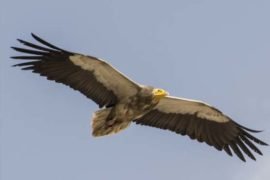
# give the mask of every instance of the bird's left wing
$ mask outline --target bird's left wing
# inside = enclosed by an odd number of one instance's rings
[[[131,96],[137,93],[140,88],[140,86],[123,75],[109,64],[102,60],[92,56],[88,56],[63,50],[47,42],[36,35],[32,34],[33,38],[42,45],[38,45],[19,39],[17,40],[29,48],[24,48],[12,47],[14,50],[27,54],[22,56],[15,56],[11,58],[27,61],[13,66],[20,66],[24,70],[30,70],[35,73],[45,76],[49,79],[69,86],[74,89],[79,91],[83,94],[97,103],[100,107],[113,105],[120,101],[123,98]]]
[[[217,149],[226,151],[232,157],[232,150],[241,160],[246,161],[242,153],[243,152],[248,155],[251,159],[255,160],[254,156],[249,149],[251,149],[262,156],[261,151],[252,143],[254,142],[263,145],[268,145],[247,132],[260,132],[258,131],[252,130],[238,124],[222,113],[222,112],[211,106],[202,102],[174,97],[166,97],[161,99],[158,105],[151,111],[142,117],[134,121],[138,124],[145,125],[165,129],[184,135],[188,135],[192,139],[196,139],[200,142],[206,142],[208,145],[213,146]]]

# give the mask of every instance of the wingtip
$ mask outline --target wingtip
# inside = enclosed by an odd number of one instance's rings
[[[25,44],[24,45],[28,43],[29,42],[27,42],[23,40],[18,38],[17,41],[21,43],[21,44]]]
[[[256,130],[248,128],[234,121],[233,121],[235,124],[241,128],[253,133],[259,133],[264,131],[262,130]]]
[[[20,67],[20,63],[18,64],[14,64],[10,67]]]
[[[270,145],[262,141],[262,142],[259,144],[264,146],[268,146]]]
[[[11,65],[11,67],[18,67],[20,65],[18,64],[15,64]]]
[[[22,50],[22,48],[11,46],[12,49],[16,51],[20,51],[21,48]]]
[[[17,37],[17,41],[20,41],[18,42],[23,43],[23,40],[18,38]]]
[[[35,33],[31,32],[31,36],[35,39],[38,40],[36,39],[40,39]]]
[[[246,159],[244,158],[239,158],[245,163],[246,163]]]
[[[10,56],[11,59],[16,59],[16,56]]]

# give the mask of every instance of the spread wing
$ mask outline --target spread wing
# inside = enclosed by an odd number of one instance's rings
[[[25,61],[14,66],[21,66],[23,70],[29,70],[42,76],[46,76],[48,80],[53,80],[57,82],[65,84],[76,90],[80,91],[83,94],[97,103],[100,107],[113,105],[120,101],[122,98],[134,95],[140,88],[140,86],[130,80],[104,61],[95,57],[75,53],[64,50],[57,47],[32,34],[32,37],[42,45],[38,45],[18,39],[19,42],[26,46],[26,48],[11,47],[15,50],[25,54],[21,56],[15,56],[11,58]]]
[[[151,111],[141,118],[134,120],[138,124],[150,126],[172,131],[182,135],[188,135],[192,139],[196,139],[200,142],[206,142],[208,145],[213,146],[217,149],[226,151],[232,157],[232,150],[241,160],[245,161],[242,151],[243,152],[248,155],[251,159],[256,160],[250,149],[261,155],[262,155],[261,151],[255,146],[253,142],[263,145],[268,145],[251,135],[249,132],[260,132],[249,129],[238,124],[215,108],[202,102],[191,100],[172,97],[166,97],[161,99],[158,105]]]

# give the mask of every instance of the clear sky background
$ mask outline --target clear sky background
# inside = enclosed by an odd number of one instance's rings
[[[179,179],[260,180],[270,179],[270,147],[260,147],[265,156],[257,156],[257,162],[250,160],[243,164],[237,157],[231,158],[223,152],[218,152],[213,148],[173,133],[153,128],[134,125],[119,134],[107,137],[97,138],[91,137],[90,120],[93,112],[97,110],[97,106],[78,92],[74,91],[63,85],[48,81],[43,77],[11,67],[16,62],[8,57],[19,55],[8,47],[20,45],[15,38],[33,41],[29,33],[34,32],[50,42],[68,50],[92,55],[105,59],[128,76],[140,83],[161,87],[169,91],[172,95],[203,100],[217,107],[240,123],[248,127],[265,130],[256,136],[270,143],[270,20],[270,0],[169,0],[165,1],[157,0],[87,0],[65,1],[48,0],[44,1],[30,0],[1,0],[0,60],[1,66],[1,180],[87,180],[91,179],[104,180],[132,180],[145,179],[150,180]]]

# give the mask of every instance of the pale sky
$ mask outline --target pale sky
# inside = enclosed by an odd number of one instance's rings
[[[116,135],[99,138],[91,137],[90,121],[93,112],[97,110],[97,106],[78,92],[74,91],[66,86],[49,81],[43,77],[11,67],[16,62],[8,57],[19,54],[10,49],[10,46],[18,46],[17,38],[33,41],[29,33],[33,32],[54,44],[68,50],[88,54],[105,59],[115,67],[137,82],[162,88],[168,90],[171,95],[202,100],[218,108],[244,126],[265,131],[255,135],[270,144],[270,67],[270,1],[266,0],[169,0],[165,1],[157,0],[79,0],[75,1],[53,0],[40,1],[34,0],[1,0],[1,33],[0,52],[1,66],[1,116],[1,180],[87,180],[91,179],[104,180],[134,180],[143,179],[148,180],[181,179],[258,180],[270,179],[270,148],[258,146],[265,156],[256,155],[257,161],[248,160],[245,164],[236,157],[231,158],[224,152],[218,152],[213,148],[168,131],[135,125]]]

